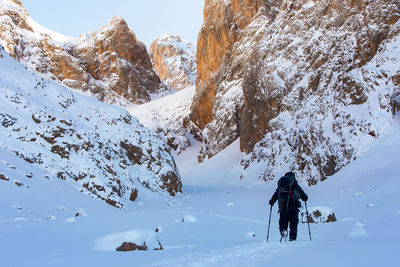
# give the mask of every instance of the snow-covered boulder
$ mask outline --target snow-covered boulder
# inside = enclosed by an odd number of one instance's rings
[[[335,222],[337,221],[336,217],[332,208],[319,206],[320,207],[310,207],[308,210],[309,214],[307,217],[306,211],[305,209],[300,212],[301,218],[302,223],[308,223],[306,222],[318,224],[319,223],[328,223]]]
[[[96,240],[92,250],[103,251],[123,251],[146,250],[163,250],[163,247],[157,236],[157,232],[149,230],[130,230],[132,231],[121,232],[109,234],[101,237]]]
[[[127,251],[144,250],[148,250],[148,248],[145,242],[144,241],[143,245],[138,245],[134,243],[130,242],[124,242],[115,250],[120,251]]]

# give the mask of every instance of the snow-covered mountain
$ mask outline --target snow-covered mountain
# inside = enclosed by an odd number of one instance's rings
[[[399,109],[399,98],[400,56],[399,49],[400,27],[399,17],[400,5],[399,1],[337,1],[301,0],[268,1],[206,0],[205,20],[197,42],[198,76],[190,117],[203,131],[203,148],[199,156],[200,160],[211,158],[240,137],[240,150],[248,154],[242,162],[242,177],[257,176],[264,180],[269,180],[277,177],[289,169],[301,172],[302,179],[314,184],[332,175],[368,150],[377,139],[390,128],[395,114]]]
[[[0,44],[5,48],[6,52],[32,70],[43,74],[47,77],[59,81],[64,85],[90,94],[105,102],[114,103],[124,106],[128,106],[132,103],[138,104],[147,102],[173,92],[162,83],[153,68],[145,45],[139,41],[134,33],[123,19],[119,17],[115,17],[106,25],[96,32],[82,35],[78,38],[72,38],[50,31],[33,21],[19,0],[0,0]]]
[[[116,207],[122,207],[142,193],[149,190],[162,194],[175,195],[181,191],[181,183],[180,176],[169,148],[158,136],[155,132],[143,127],[137,120],[122,109],[76,93],[50,80],[39,78],[9,56],[0,47],[0,92],[1,96],[0,115],[0,145],[2,153],[11,153],[22,160],[33,169],[40,169],[44,175],[32,177],[32,172],[27,172],[25,177],[21,177],[20,170],[13,168],[13,163],[8,164],[2,157],[3,166],[0,172],[3,178],[18,185],[28,179],[59,179],[64,180],[85,194],[101,199]]]
[[[206,0],[205,22],[199,36],[198,48],[199,70],[196,87],[188,87],[168,96],[124,110],[81,94],[43,77],[52,72],[33,73],[6,53],[13,54],[29,66],[53,67],[52,62],[41,56],[46,43],[60,44],[53,55],[59,56],[58,64],[69,63],[70,54],[60,48],[81,43],[82,54],[88,45],[103,40],[108,43],[121,28],[126,30],[126,23],[118,17],[98,32],[73,40],[48,31],[21,16],[22,4],[17,0],[0,0],[0,41],[7,51],[0,48],[0,244],[1,266],[302,266],[395,266],[397,261],[400,215],[400,164],[400,68],[400,1],[245,0]],[[300,223],[297,242],[280,243],[277,207],[269,207],[268,200],[276,189],[276,183],[263,182],[278,176],[292,168],[308,197],[309,211],[328,211],[335,214],[336,222],[311,224],[311,234],[306,223]],[[105,61],[91,70],[96,71],[114,67],[114,58],[121,63],[120,53],[101,53]],[[115,250],[124,242],[132,242],[149,251],[121,253]],[[265,242],[269,217],[271,221],[269,242]],[[16,43],[6,42],[15,32]]]
[[[163,34],[154,40],[150,46],[149,53],[155,69],[163,82],[172,88],[178,91],[191,86],[194,86],[196,80],[197,74],[196,51],[194,44],[190,42],[183,42],[180,37],[170,34]]]

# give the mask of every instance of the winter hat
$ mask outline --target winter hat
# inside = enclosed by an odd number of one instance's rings
[[[287,172],[286,174],[285,172],[285,177],[290,178],[295,178],[295,174],[292,172]]]

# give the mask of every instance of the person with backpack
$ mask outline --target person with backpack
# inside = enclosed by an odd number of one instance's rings
[[[287,172],[284,176],[279,179],[278,183],[278,187],[272,197],[269,203],[272,207],[277,200],[278,200],[279,211],[280,215],[279,224],[279,228],[281,235],[281,241],[286,240],[287,236],[287,231],[289,224],[290,226],[289,241],[294,241],[297,237],[297,229],[299,220],[298,217],[299,209],[301,206],[300,199],[306,202],[308,199],[308,197],[297,183],[294,172]]]

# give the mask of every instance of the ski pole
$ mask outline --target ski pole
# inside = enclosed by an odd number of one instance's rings
[[[272,206],[271,204],[270,206],[269,221],[268,225],[267,238],[267,243],[269,239],[270,224],[271,220]]]
[[[310,228],[309,219],[309,215],[307,207],[307,203],[305,200],[306,215],[308,227],[309,234],[310,240],[311,242],[312,240]]]

